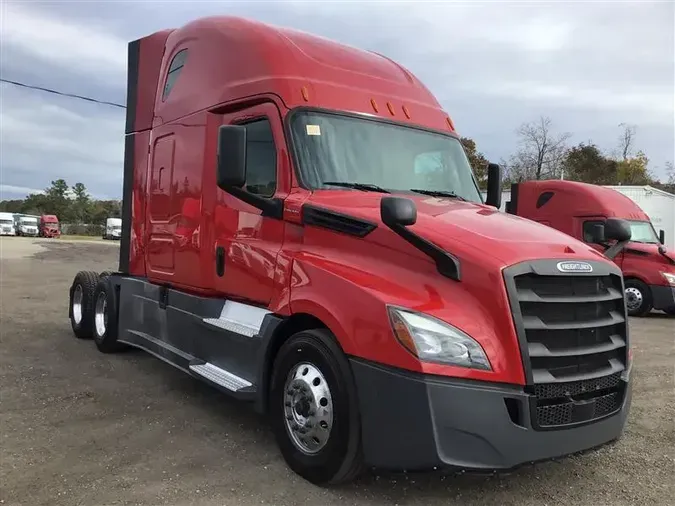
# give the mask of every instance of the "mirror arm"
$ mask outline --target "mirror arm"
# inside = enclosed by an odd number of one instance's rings
[[[440,274],[450,279],[457,281],[461,281],[459,260],[431,242],[421,237],[402,225],[398,224],[390,224],[389,228],[416,248],[431,258],[436,264],[437,269]]]
[[[604,252],[606,257],[612,260],[621,252],[630,241],[618,241],[608,249]]]
[[[283,200],[278,198],[266,198],[251,193],[242,188],[234,187],[227,187],[223,189],[234,197],[262,211],[262,216],[278,219],[283,219]]]

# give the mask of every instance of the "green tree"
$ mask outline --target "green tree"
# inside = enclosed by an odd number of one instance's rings
[[[564,178],[570,180],[602,185],[612,185],[618,183],[617,168],[617,162],[605,156],[594,143],[582,143],[568,150],[562,165]]]
[[[92,204],[88,193],[84,184],[78,181],[72,188],[75,198],[72,207],[72,216],[76,224],[77,223],[89,223],[91,220],[92,210]]]
[[[461,142],[464,147],[467,157],[482,190],[483,189],[487,188],[487,166],[489,162],[487,158],[482,153],[478,151],[474,140],[467,137],[461,137]]]
[[[617,164],[617,176],[619,184],[628,185],[645,185],[653,183],[653,178],[648,168],[648,158],[642,151],[638,151],[635,157],[630,157],[624,160],[620,160]]]

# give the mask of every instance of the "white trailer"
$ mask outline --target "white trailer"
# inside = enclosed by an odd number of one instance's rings
[[[121,238],[121,234],[122,218],[107,218],[103,235],[103,239],[118,240]]]
[[[606,186],[625,195],[635,202],[649,217],[658,234],[663,229],[665,237],[665,246],[671,250],[675,250],[675,195],[667,192],[647,185],[648,186]]]
[[[7,235],[12,236],[16,235],[16,231],[14,221],[14,217],[13,213],[0,212],[0,235]]]

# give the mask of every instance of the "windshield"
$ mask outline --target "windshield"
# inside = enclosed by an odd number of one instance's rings
[[[20,221],[22,225],[32,226],[36,226],[37,224],[37,219],[33,218],[21,218]]]
[[[13,225],[14,223],[15,222],[11,219],[0,219],[0,223],[4,225]]]
[[[478,203],[483,203],[470,166],[459,139],[445,135],[371,120],[315,112],[299,112],[294,115],[291,125],[302,181],[311,189],[334,189],[339,186],[325,183],[349,183],[370,186],[371,190],[383,189],[391,192],[415,190],[455,194],[464,199]],[[368,189],[362,186],[357,189]]]
[[[658,236],[655,231],[651,222],[647,221],[629,221],[631,228],[631,241],[635,242],[653,244],[660,244]]]

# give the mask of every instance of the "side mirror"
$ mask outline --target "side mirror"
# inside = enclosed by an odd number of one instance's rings
[[[591,232],[591,242],[597,244],[601,244],[606,241],[605,234],[605,228],[604,224],[594,224],[591,229],[590,234]]]
[[[415,224],[417,219],[417,209],[415,203],[410,199],[398,197],[382,197],[380,205],[381,218],[384,224],[391,228],[399,226],[409,226]]]
[[[246,128],[238,125],[224,125],[219,128],[218,135],[217,158],[217,173],[216,177],[217,184],[221,189],[225,190],[229,188],[241,188],[245,185],[246,179]]]
[[[613,218],[608,218],[605,223],[604,228],[604,235],[607,240],[615,240],[619,242],[629,241],[632,234],[630,224],[626,220]]]
[[[498,209],[501,207],[502,193],[502,168],[497,164],[493,163],[489,163],[487,169],[488,178],[487,183],[487,195],[485,203]]]
[[[663,246],[665,243],[665,232],[662,228],[659,232],[659,241]]]

